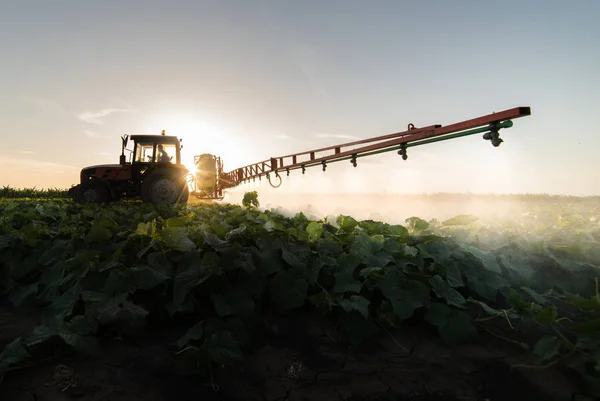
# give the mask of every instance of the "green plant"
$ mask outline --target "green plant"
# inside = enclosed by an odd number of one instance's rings
[[[442,341],[450,345],[473,340],[481,328],[531,351],[538,368],[560,363],[578,371],[589,385],[588,392],[597,396],[600,379],[600,298],[597,279],[600,275],[600,207],[597,203],[535,204],[532,213],[497,222],[460,216],[440,222],[412,217],[404,225],[358,220],[342,214],[333,221],[308,219],[301,212],[289,218],[273,211],[259,211],[256,192],[248,194],[245,206],[212,204],[160,207],[133,201],[107,205],[80,205],[67,200],[22,200],[0,199],[0,295],[18,308],[34,305],[42,310],[39,327],[8,344],[0,353],[0,375],[37,357],[35,346],[57,337],[74,350],[91,355],[99,349],[98,333],[135,336],[145,330],[148,316],[201,316],[175,344],[173,351],[188,370],[209,375],[216,367],[241,361],[257,324],[268,315],[282,315],[307,306],[337,322],[344,331],[344,340],[357,344],[387,328],[418,318],[436,329]],[[490,322],[505,320],[510,334],[498,334]],[[533,343],[526,339],[533,327],[540,334]]]
[[[242,201],[242,205],[247,208],[258,208],[260,205],[258,198],[258,194],[257,191],[251,191],[245,193]]]

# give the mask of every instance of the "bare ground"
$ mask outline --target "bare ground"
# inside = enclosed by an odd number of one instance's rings
[[[68,355],[6,373],[0,385],[0,400],[5,401],[121,401],[130,400],[163,401],[214,400],[281,401],[435,400],[439,401],[528,400],[587,400],[578,394],[580,382],[558,368],[540,369],[510,367],[516,364],[531,364],[530,354],[516,345],[483,332],[477,342],[452,348],[441,345],[433,328],[417,323],[395,330],[356,348],[350,346],[339,340],[335,325],[323,318],[299,315],[266,324],[259,332],[254,333],[256,340],[246,352],[246,362],[235,367],[215,368],[212,379],[175,374],[174,351],[167,347],[181,335],[181,331],[167,326],[147,331],[146,337],[135,342],[111,341],[103,344],[102,353],[96,358]],[[34,327],[37,319],[4,306],[0,311],[0,346]]]

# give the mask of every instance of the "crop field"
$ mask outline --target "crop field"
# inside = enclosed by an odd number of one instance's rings
[[[243,205],[211,203],[159,208],[137,202],[123,202],[106,205],[80,205],[63,198],[59,190],[51,196],[6,191],[0,202],[0,400],[20,401],[97,400],[316,400],[590,400],[600,396],[600,198],[523,197],[520,213],[498,219],[462,214],[443,219],[407,217],[402,224],[355,218],[347,214],[319,219],[261,208],[250,193]]]

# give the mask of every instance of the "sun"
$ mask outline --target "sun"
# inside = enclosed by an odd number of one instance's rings
[[[208,153],[219,157],[223,160],[228,161],[229,168],[238,167],[234,161],[239,160],[242,150],[235,146],[237,135],[225,126],[225,124],[215,122],[197,115],[185,113],[170,113],[156,116],[155,124],[161,130],[165,130],[166,135],[173,135],[181,138],[183,147],[181,151],[182,163],[192,174],[195,170],[194,161],[194,156]]]

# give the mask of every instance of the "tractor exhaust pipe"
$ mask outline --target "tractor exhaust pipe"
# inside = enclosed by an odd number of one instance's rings
[[[119,163],[122,165],[126,164],[126,157],[124,153],[126,147],[128,142],[129,137],[126,133],[126,135],[122,136],[122,152],[119,159]]]

